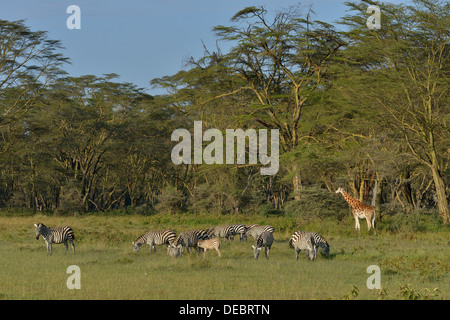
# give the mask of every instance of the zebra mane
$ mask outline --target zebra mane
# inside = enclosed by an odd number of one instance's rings
[[[145,243],[146,241],[145,234],[143,234],[141,235],[132,243],[138,245],[139,244],[141,245]]]

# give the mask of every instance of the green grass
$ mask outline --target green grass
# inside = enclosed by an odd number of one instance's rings
[[[82,216],[46,216],[0,217],[0,299],[239,299],[421,299],[446,299],[450,298],[449,231],[447,227],[431,232],[391,232],[381,230],[370,236],[363,227],[360,236],[354,233],[352,219],[339,223],[319,221],[304,225],[294,219],[276,216],[212,215],[184,215],[125,216],[88,215]],[[131,243],[140,234],[152,229],[171,228],[178,232],[200,227],[204,228],[228,222],[271,224],[277,227],[274,236],[276,240],[272,248],[269,261],[262,254],[258,260],[254,260],[251,245],[255,242],[251,237],[247,242],[231,241],[222,241],[222,258],[218,258],[216,251],[208,251],[206,258],[192,254],[175,259],[168,256],[163,246],[157,247],[158,252],[149,256],[147,245],[138,253],[133,253]],[[296,262],[294,251],[288,247],[288,239],[293,232],[300,229],[320,232],[331,243],[331,256],[327,259],[319,255],[315,262],[308,261],[304,252]],[[53,255],[47,257],[44,240],[35,240],[33,223],[41,222],[49,226],[70,225],[75,231],[77,252],[74,256],[70,249],[64,257],[64,245],[53,245]],[[367,275],[366,270],[369,265],[378,265],[381,269],[381,290],[369,290],[366,286]],[[81,271],[81,290],[69,290],[66,286],[67,278],[71,275],[66,272],[68,265],[78,265]]]

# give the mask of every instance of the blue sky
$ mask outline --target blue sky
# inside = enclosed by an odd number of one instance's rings
[[[50,39],[61,40],[66,49],[63,53],[70,58],[72,64],[64,68],[72,76],[79,76],[89,74],[100,76],[107,73],[115,73],[121,76],[117,81],[134,83],[151,94],[158,94],[164,92],[152,88],[149,83],[151,79],[173,74],[182,69],[185,61],[191,56],[197,58],[202,56],[203,52],[202,40],[209,49],[215,50],[216,39],[211,30],[213,26],[230,24],[229,19],[237,12],[246,7],[263,5],[271,12],[299,4],[299,0],[143,0],[16,0],[0,2],[0,19],[11,20],[26,19],[25,24],[33,30],[47,30]],[[305,8],[311,4],[316,14],[315,19],[334,24],[338,19],[346,14],[347,8],[341,0],[308,0],[300,2]],[[65,26],[69,16],[66,12],[68,5],[78,5],[81,10],[81,30],[70,30]],[[406,1],[390,0],[392,4]]]

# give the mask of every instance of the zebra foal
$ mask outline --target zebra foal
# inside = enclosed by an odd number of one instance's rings
[[[256,246],[252,245],[252,246],[254,253],[254,259],[258,259],[260,251],[261,251],[262,247],[264,247],[266,259],[267,258],[268,260],[269,256],[270,250],[274,240],[272,232],[266,231],[261,233],[258,237],[256,241]]]
[[[68,249],[68,242],[70,242],[73,249],[73,253],[75,254],[75,247],[73,241],[75,239],[74,232],[70,226],[64,226],[56,228],[52,228],[48,227],[41,223],[35,224],[34,225],[36,229],[36,240],[38,240],[41,234],[45,241],[47,248],[47,255],[52,255],[52,243],[60,244],[58,243],[64,243],[65,247],[65,256]]]
[[[136,240],[132,242],[134,252],[138,252],[143,244],[149,244],[149,254],[151,254],[152,250],[156,253],[156,245],[161,245],[165,244],[170,245],[175,240],[176,236],[175,232],[171,230],[159,230],[155,231],[150,231],[138,237]]]
[[[221,257],[220,246],[220,242],[219,238],[211,238],[213,239],[199,240],[197,244],[200,248],[204,249],[203,255],[206,256],[206,252],[209,248],[210,250],[215,249],[217,252],[219,257]]]

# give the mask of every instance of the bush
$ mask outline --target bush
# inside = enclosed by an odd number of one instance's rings
[[[381,229],[392,232],[415,232],[434,231],[440,228],[443,224],[441,219],[436,211],[430,212],[423,212],[417,211],[410,214],[400,213],[393,214],[389,215],[383,217],[383,223],[379,225]]]
[[[301,193],[301,199],[289,201],[286,205],[284,210],[286,215],[308,221],[318,218],[322,218],[333,217],[339,221],[342,221],[349,213],[349,208],[346,202],[327,190],[318,188],[304,188]]]
[[[161,213],[167,213],[172,214],[179,213],[185,211],[186,207],[186,197],[175,187],[170,186],[165,188],[162,192],[157,198],[158,203],[154,206],[156,210]]]
[[[193,195],[190,200],[190,208],[194,212],[200,213],[204,213],[217,212],[218,210],[217,205],[217,201],[212,191],[210,186],[206,184],[202,184],[197,186],[193,192]]]
[[[258,207],[257,209],[257,213],[263,215],[280,215],[284,214],[284,211],[275,209],[272,203],[266,203],[268,204],[263,204]]]
[[[62,186],[59,196],[59,204],[57,210],[55,210],[55,213],[58,214],[72,212],[79,212],[83,211],[82,200],[82,195],[80,190],[79,183],[74,181],[69,181],[66,185]]]
[[[146,204],[142,204],[142,205],[137,206],[132,209],[132,213],[140,215],[152,215],[156,213],[155,209],[151,206]]]

